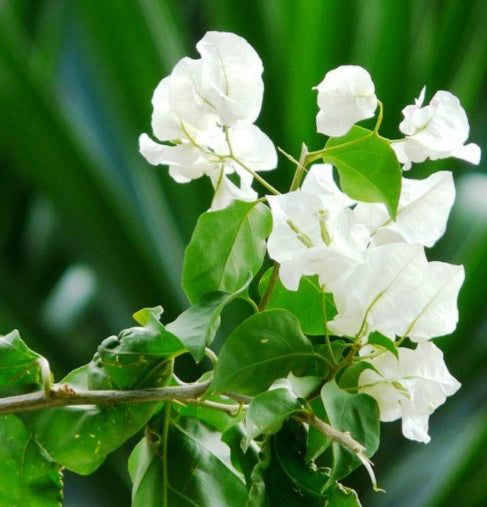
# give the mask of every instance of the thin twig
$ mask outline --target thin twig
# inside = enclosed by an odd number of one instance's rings
[[[147,403],[168,400],[189,400],[199,398],[207,389],[211,381],[201,382],[201,383],[152,389],[122,390],[78,390],[66,384],[53,384],[49,396],[45,396],[44,390],[22,395],[0,398],[0,414],[9,414],[64,406],[79,405],[106,405],[128,403]]]

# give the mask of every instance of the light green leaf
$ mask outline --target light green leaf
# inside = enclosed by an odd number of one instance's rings
[[[321,397],[330,424],[335,428],[343,432],[349,432],[354,439],[365,447],[364,455],[371,457],[377,450],[379,443],[380,428],[379,411],[376,401],[371,397],[363,393],[355,394],[349,394],[339,388],[336,383],[333,381],[328,383],[322,388]],[[332,443],[333,457],[333,466],[330,480],[338,480],[346,476],[362,463],[353,453],[336,443]]]
[[[275,309],[256,314],[248,318],[235,329],[227,339],[221,350],[213,382],[210,389],[221,392],[237,392],[245,394],[254,395],[264,391],[276,380],[287,376],[291,371],[298,376],[313,375],[326,375],[328,369],[326,360],[313,352],[311,342],[301,331],[298,320],[286,310]]]
[[[270,234],[271,226],[271,217],[268,208],[261,203],[237,202],[223,210],[214,212],[207,212],[200,216],[190,242],[186,249],[183,270],[183,287],[189,299],[193,304],[197,304],[204,294],[211,291],[219,290],[231,293],[237,292],[246,282],[250,274],[255,275],[261,267],[266,251],[265,239]]]
[[[28,348],[21,338],[18,331],[15,330],[4,336],[0,336],[0,392],[5,395],[12,395],[19,391],[20,386],[22,386],[22,391],[26,391],[38,390],[42,384],[41,368],[38,360],[41,356]]]
[[[231,464],[229,448],[221,440],[221,434],[210,429],[199,421],[188,418],[181,418],[178,422],[170,425],[167,441],[167,457],[168,469],[164,471],[161,448],[162,442],[162,428],[151,427],[151,443],[145,437],[137,445],[129,458],[129,471],[133,482],[132,507],[159,507],[168,505],[182,507],[221,507],[235,505],[245,505],[247,500],[247,492],[244,482]],[[163,478],[163,473],[167,473],[167,483]],[[167,494],[167,504],[163,502]]]
[[[0,470],[0,505],[7,507],[57,507],[61,505],[63,494],[63,484],[61,466],[53,462],[42,448],[32,438],[29,431],[17,417],[10,415],[0,417],[0,445],[1,449]]]
[[[336,167],[339,174],[342,190],[352,198],[365,202],[380,202],[385,204],[391,217],[395,218],[397,210],[401,188],[401,171],[399,163],[395,154],[388,142],[369,130],[355,125],[346,136],[338,138],[330,138],[327,142],[323,160],[330,163]]]
[[[166,329],[175,335],[189,351],[197,362],[201,361],[204,357],[205,349],[212,341],[220,324],[220,316],[225,306],[241,294],[247,287],[253,277],[249,277],[242,287],[233,293],[218,291],[210,292],[204,295],[196,305],[191,307],[185,311],[174,321],[166,325]]]
[[[333,296],[330,294],[323,295],[316,275],[311,277],[307,276],[301,278],[299,286],[297,291],[290,291],[284,287],[279,279],[276,282],[274,289],[265,309],[282,308],[288,310],[297,317],[301,325],[303,332],[309,335],[320,335],[324,334],[323,323],[322,298],[325,297],[326,311],[327,320],[331,320],[337,313],[333,300]],[[264,273],[259,283],[259,293],[262,298],[267,288],[273,269],[271,268]]]
[[[327,489],[327,501],[325,504],[326,507],[361,507],[362,504],[360,502],[357,493],[353,489],[346,487],[339,483],[336,483],[331,487]]]
[[[396,346],[394,342],[389,338],[376,331],[371,333],[368,338],[368,343],[376,346],[382,349],[384,349],[390,352],[397,358],[399,357],[398,351]]]
[[[271,390],[257,395],[252,401],[247,411],[245,420],[247,429],[247,442],[262,434],[273,434],[280,430],[284,421],[295,413],[303,410],[303,404],[290,389],[283,387]]]

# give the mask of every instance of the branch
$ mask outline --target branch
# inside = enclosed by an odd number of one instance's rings
[[[48,396],[42,391],[4,398],[0,398],[0,415],[52,408],[61,406],[80,405],[106,405],[128,403],[145,403],[169,400],[193,400],[199,398],[207,389],[211,381],[201,383],[152,389],[124,390],[81,390],[75,389],[67,384],[53,384]]]
[[[366,449],[362,444],[353,439],[349,432],[342,432],[318,418],[314,413],[301,413],[294,416],[296,420],[307,423],[312,426],[313,426],[327,436],[331,441],[340,445],[354,454],[362,463],[366,469],[370,477],[374,490],[378,490],[375,475],[372,468],[372,463],[368,457],[364,453]]]

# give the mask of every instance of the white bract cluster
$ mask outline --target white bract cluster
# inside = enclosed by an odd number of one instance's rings
[[[399,160],[403,165],[404,170],[410,169],[413,162],[424,162],[427,158],[434,160],[446,158],[451,156],[462,159],[474,164],[479,164],[481,153],[480,147],[474,143],[465,144],[469,134],[469,126],[467,116],[457,97],[446,91],[438,91],[433,97],[429,105],[423,107],[425,89],[424,87],[414,105],[409,105],[402,110],[404,118],[399,127],[402,133],[406,135],[405,139],[391,144]]]
[[[454,332],[458,320],[457,297],[464,278],[463,267],[440,262],[428,262],[423,247],[431,247],[443,234],[456,195],[451,172],[438,172],[423,180],[403,179],[396,220],[392,220],[383,204],[355,202],[340,191],[333,180],[332,166],[324,163],[312,166],[300,190],[268,198],[273,217],[273,230],[268,242],[269,255],[280,264],[280,279],[288,290],[297,290],[302,276],[317,275],[323,290],[333,294],[338,314],[327,326],[334,335],[348,337],[363,346],[362,358],[374,368],[363,371],[359,378],[359,389],[377,399],[383,422],[402,418],[403,433],[408,438],[428,443],[428,418],[431,413],[459,388],[460,384],[448,373],[440,350],[429,339]],[[469,130],[466,115],[457,98],[447,92],[437,92],[429,107],[421,108],[425,90],[417,103],[404,109],[405,119],[399,128],[407,135],[405,140],[391,144],[405,170],[414,162],[453,156],[478,164],[481,150],[474,144],[464,146]],[[358,66],[343,66],[329,72],[317,88],[320,111],[317,116],[317,130],[330,136],[343,136],[356,122],[373,116],[378,103],[370,75]],[[383,347],[368,345],[370,336],[375,332],[389,339],[397,346],[397,355]],[[406,337],[418,344],[415,349],[398,347]]]
[[[383,422],[402,418],[403,432],[407,438],[428,442],[428,416],[459,388],[459,384],[447,371],[441,351],[429,340],[454,332],[458,320],[457,297],[464,278],[463,267],[427,260],[424,248],[433,246],[443,234],[456,195],[451,172],[438,172],[422,180],[403,178],[396,218],[392,221],[384,204],[353,201],[335,185],[332,165],[315,163],[310,169],[300,189],[284,194],[267,196],[273,219],[273,229],[268,241],[268,253],[280,266],[279,275],[284,286],[291,291],[298,290],[302,276],[317,276],[323,291],[333,295],[337,314],[327,327],[334,336],[347,337],[360,351],[360,360],[371,366],[360,373],[358,389],[377,399]],[[152,128],[158,143],[145,134],[140,137],[140,150],[151,164],[169,164],[169,173],[179,183],[208,175],[215,190],[212,210],[224,208],[234,200],[254,201],[258,196],[251,186],[257,172],[276,168],[277,160],[274,144],[254,123],[260,111],[263,95],[262,64],[258,55],[244,39],[229,33],[209,32],[197,45],[201,59],[183,58],[156,89],[153,98]],[[480,148],[473,143],[465,145],[469,132],[467,117],[457,98],[448,92],[438,91],[428,106],[423,106],[425,88],[415,104],[405,107],[400,129],[406,138],[388,142],[405,170],[413,163],[454,156],[477,164],[480,159]],[[329,72],[317,87],[319,111],[316,121],[318,132],[334,137],[345,136],[357,121],[373,117],[379,105],[371,75],[359,66],[342,66]],[[239,176],[239,186],[228,178],[233,172]],[[401,346],[407,337],[415,348]]]
[[[171,74],[160,82],[153,95],[152,129],[156,138],[164,143],[155,142],[146,133],[140,136],[140,151],[152,165],[164,164],[169,166],[169,172],[173,179],[182,184],[207,174],[215,190],[212,206],[214,210],[224,208],[234,200],[252,201],[257,199],[257,193],[252,189],[253,173],[275,168],[277,164],[276,150],[272,142],[254,123],[260,112],[263,96],[262,63],[256,52],[242,37],[229,33],[209,32],[196,44],[201,59],[182,58],[174,68]],[[239,186],[228,177],[235,172],[240,179]]]

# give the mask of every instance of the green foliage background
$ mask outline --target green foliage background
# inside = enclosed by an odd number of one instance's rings
[[[472,139],[486,149],[487,3],[483,0],[394,0],[12,0],[3,0],[0,7],[0,334],[17,327],[31,347],[49,358],[57,378],[90,359],[101,339],[131,324],[130,314],[142,307],[164,305],[167,322],[188,305],[180,287],[183,251],[198,215],[209,206],[209,186],[203,180],[183,186],[174,183],[163,168],[151,168],[138,153],[138,134],[150,131],[151,95],[157,83],[183,55],[197,56],[193,45],[208,30],[233,31],[245,37],[263,58],[266,92],[259,124],[278,146],[297,156],[302,140],[313,150],[322,146],[323,138],[315,133],[316,96],[311,90],[329,69],[342,64],[360,64],[370,71],[385,107],[384,134],[396,138],[401,108],[410,103],[426,83],[429,97],[439,88],[458,94],[470,118]],[[449,369],[463,383],[463,389],[431,418],[432,442],[427,446],[404,441],[398,424],[382,425],[382,443],[375,459],[377,477],[387,494],[373,494],[363,470],[352,477],[365,506],[394,507],[484,506],[487,502],[485,484],[487,444],[487,339],[486,285],[487,281],[487,163],[474,168],[458,160],[422,165],[410,174],[420,178],[432,170],[453,169],[459,193],[446,236],[429,257],[466,265],[467,279],[460,297],[460,324],[455,335],[437,340],[446,353]],[[129,506],[128,451],[121,449],[91,477],[66,476],[66,506]],[[284,160],[270,178],[272,185],[286,189],[291,177],[291,165]]]

